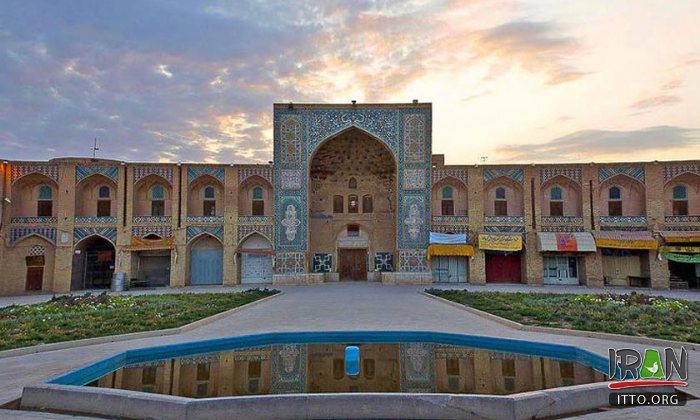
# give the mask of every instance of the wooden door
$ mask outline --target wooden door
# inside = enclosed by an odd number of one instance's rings
[[[31,267],[27,267],[26,280],[26,291],[38,291],[42,290],[44,266],[37,266]]]
[[[223,283],[223,249],[219,247],[215,248],[200,248],[192,247],[191,252],[190,279],[190,285],[219,285]]]
[[[339,272],[340,280],[345,281],[367,281],[367,254],[365,249],[344,249],[339,251]]]
[[[505,283],[521,283],[521,258],[520,253],[515,253],[511,254],[486,254],[486,282]]]

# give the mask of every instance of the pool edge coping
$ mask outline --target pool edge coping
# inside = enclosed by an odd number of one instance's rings
[[[165,329],[144,331],[129,333],[88,338],[84,339],[42,344],[0,351],[0,359],[22,356],[33,354],[79,347],[140,339],[174,335],[180,334],[204,326],[242,310],[246,309],[276,297],[283,295],[284,291],[275,288],[279,292],[248,303],[192,322],[178,327]]]
[[[647,344],[657,346],[669,346],[678,347],[683,346],[695,351],[700,351],[700,344],[695,343],[662,339],[618,334],[584,330],[579,330],[549,327],[522,324],[516,321],[511,320],[465,305],[431,294],[425,291],[419,291],[419,293],[427,297],[437,300],[437,301],[463,310],[478,316],[498,323],[504,326],[514,329],[524,331],[563,335],[608,340],[625,341],[637,344]]]

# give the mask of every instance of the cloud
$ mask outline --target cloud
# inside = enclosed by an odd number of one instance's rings
[[[632,153],[663,151],[700,146],[700,129],[686,128],[667,126],[658,126],[639,130],[625,131],[599,130],[582,130],[541,144],[529,144],[509,145],[498,148],[497,152],[504,154],[511,161],[557,161],[579,161],[590,160],[598,156],[619,156],[624,158]]]
[[[679,96],[663,94],[659,95],[650,97],[639,100],[630,105],[630,108],[637,110],[647,110],[647,109],[660,107],[672,105],[682,102],[682,100]]]
[[[576,80],[588,74],[568,64],[568,60],[582,49],[579,41],[572,37],[561,35],[556,25],[550,22],[518,20],[502,24],[482,31],[475,34],[475,46],[478,53],[482,58],[494,57],[506,64],[506,69],[517,64],[525,70],[533,72],[543,72],[548,78],[548,83],[554,85]]]

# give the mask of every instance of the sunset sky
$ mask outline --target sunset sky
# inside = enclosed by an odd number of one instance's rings
[[[288,0],[261,2],[245,1],[59,1],[3,0],[0,10],[0,159],[45,159],[61,156],[90,156],[93,138],[100,139],[100,157],[144,161],[266,162],[272,158],[272,102],[409,102],[413,99],[433,103],[433,153],[446,153],[447,164],[474,163],[487,155],[488,163],[700,159],[700,0],[626,0],[302,1]]]

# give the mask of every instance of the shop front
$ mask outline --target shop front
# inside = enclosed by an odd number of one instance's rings
[[[700,289],[700,232],[676,231],[660,231],[664,244],[661,246],[659,251],[668,261],[670,276],[671,288],[692,289]]]
[[[572,232],[568,233],[538,232],[538,251],[542,253],[544,272],[544,284],[551,285],[578,285],[582,283],[582,274],[583,258],[585,253],[596,252],[595,242],[592,235],[587,232]]]
[[[467,238],[466,234],[449,234],[430,232],[430,244],[428,248],[427,257],[430,263],[434,283],[464,283],[468,282],[469,276],[469,257],[474,256],[474,249],[472,245],[467,244]]]
[[[596,247],[601,251],[605,284],[611,286],[636,287],[651,287],[650,259],[655,257],[655,252],[658,248],[658,244],[649,231],[599,231],[594,233]]]
[[[481,233],[479,236],[479,248],[485,251],[485,261],[486,283],[522,283],[522,254],[523,242],[521,233]]]

